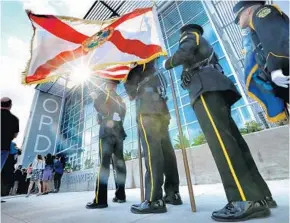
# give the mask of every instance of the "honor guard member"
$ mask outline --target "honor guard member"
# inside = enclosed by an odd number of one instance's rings
[[[281,11],[280,7],[273,5],[265,5],[265,1],[240,1],[234,6],[233,11],[235,14],[235,23],[240,25],[241,28],[251,27],[252,33],[252,40],[254,47],[257,61],[264,74],[264,78],[272,82],[276,96],[282,99],[285,103],[289,104],[289,30],[289,19],[287,15]]]
[[[184,66],[181,78],[182,82],[182,87],[188,90],[192,105],[200,125],[205,136],[219,171],[228,201],[228,203],[223,209],[213,212],[212,219],[219,221],[240,221],[252,218],[269,216],[270,212],[261,189],[262,184],[268,187],[259,173],[247,144],[241,135],[239,130],[231,116],[231,106],[242,97],[239,93],[232,82],[224,75],[221,67],[211,45],[202,37],[203,31],[202,27],[195,24],[189,24],[182,27],[180,31],[181,35],[179,43],[179,49],[175,52],[173,56],[164,61],[164,67],[168,70],[180,65]]]
[[[95,108],[98,113],[98,121],[100,122],[99,143],[100,169],[97,178],[95,196],[94,200],[85,206],[89,209],[104,208],[108,207],[107,200],[107,187],[110,170],[110,165],[112,158],[114,163],[114,168],[116,172],[115,182],[117,187],[113,201],[114,202],[122,203],[126,201],[125,191],[126,169],[123,153],[123,142],[126,136],[123,126],[123,123],[126,112],[126,108],[120,96],[116,92],[117,82],[111,81],[106,83],[106,86],[104,90],[100,90],[97,95],[94,91],[91,95],[94,101]]]
[[[138,131],[140,132],[141,141],[145,159],[146,172],[145,179],[145,200],[141,204],[133,205],[131,208],[131,212],[138,214],[163,213],[167,211],[166,207],[166,203],[176,205],[181,205],[182,201],[179,192],[179,178],[175,153],[171,143],[168,131],[170,116],[166,102],[166,88],[167,86],[166,81],[160,73],[158,73],[155,67],[155,60],[143,65],[139,65],[131,70],[124,85],[129,98],[136,101],[136,111],[138,127]],[[162,187],[164,180],[164,174],[165,176],[165,184],[164,182],[165,197],[163,197]]]
[[[115,187],[118,188],[116,175],[116,171],[115,167],[116,159],[114,155],[112,155],[111,163],[113,171],[115,184]],[[102,122],[102,115],[99,113],[97,113],[97,122],[100,126]],[[113,202],[117,201],[116,196],[113,200]],[[90,95],[93,97],[97,96],[93,93],[93,94]]]

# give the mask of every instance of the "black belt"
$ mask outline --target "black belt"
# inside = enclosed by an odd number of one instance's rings
[[[220,72],[223,73],[222,67],[218,64],[207,64],[202,66],[190,68],[185,69],[183,73],[182,72],[181,81],[182,81],[181,86],[184,89],[188,88],[187,87],[191,82],[191,77],[197,73],[199,71],[207,68],[211,68],[216,69]]]
[[[186,68],[185,71],[187,72],[191,71],[192,72],[198,72],[200,70],[207,68],[213,68],[218,70],[222,72],[223,72],[222,70],[222,66],[221,68],[220,64],[207,64],[209,65],[205,65],[191,68]]]

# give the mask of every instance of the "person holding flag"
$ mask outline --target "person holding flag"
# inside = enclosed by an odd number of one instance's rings
[[[252,42],[251,38],[253,34],[250,28],[242,29],[242,39],[245,65],[244,69],[246,88],[248,95],[255,100],[258,101],[265,111],[267,120],[271,122],[275,122],[282,121],[287,119],[287,113],[285,109],[285,103],[282,98],[277,97],[275,91],[272,81],[267,77],[268,75],[263,68],[264,65],[260,59],[256,56]]]
[[[240,1],[232,8],[235,15],[235,23],[243,29],[249,29],[250,33],[249,39],[253,45],[253,49],[248,53],[248,57],[245,58],[245,67],[252,69],[246,72],[247,78],[246,87],[250,97],[259,102],[264,107],[269,121],[274,122],[280,121],[287,118],[287,103],[289,106],[289,85],[290,81],[289,74],[289,18],[277,5],[265,5],[266,1]],[[252,54],[255,60],[256,64],[252,64],[253,60],[251,60],[249,54]],[[283,107],[281,112],[281,102]]]
[[[167,84],[163,74],[159,73],[155,67],[156,59],[146,64],[137,66],[131,70],[124,85],[130,100],[136,100],[136,110],[138,130],[140,132],[141,142],[144,154],[146,170],[145,181],[145,199],[142,203],[131,206],[131,212],[137,214],[163,213],[167,211],[166,207],[166,203],[174,205],[181,205],[182,201],[179,192],[179,176],[177,167],[177,163],[173,147],[171,143],[168,131],[170,116],[166,101],[166,90]],[[165,178],[164,190],[166,194],[164,198],[162,189],[164,174]]]
[[[118,81],[107,81],[105,85],[105,89],[100,89],[98,93],[92,92],[91,95],[94,101],[95,109],[102,117],[100,121],[99,144],[99,148],[100,166],[97,178],[95,196],[94,200],[86,205],[86,208],[91,209],[105,208],[108,207],[107,200],[107,187],[110,170],[110,165],[113,154],[114,156],[114,168],[116,172],[115,182],[117,187],[113,202],[123,203],[126,202],[125,188],[126,174],[126,167],[123,154],[123,142],[126,137],[126,134],[123,127],[123,123],[126,112],[126,108],[120,96],[116,92],[116,88]]]

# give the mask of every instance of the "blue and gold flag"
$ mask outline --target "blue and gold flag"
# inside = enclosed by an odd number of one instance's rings
[[[243,44],[245,55],[245,76],[246,88],[247,92],[250,97],[258,102],[263,108],[266,114],[267,120],[271,122],[276,122],[284,120],[287,116],[286,117],[285,106],[283,100],[275,96],[273,87],[270,82],[267,82],[261,79],[258,75],[261,71],[259,68],[255,58],[255,54],[253,51],[253,47],[251,39],[251,31],[243,32]]]

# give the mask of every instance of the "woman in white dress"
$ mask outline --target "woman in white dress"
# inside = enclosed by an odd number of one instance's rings
[[[30,183],[26,197],[29,197],[30,193],[34,183],[36,183],[38,187],[38,192],[37,197],[39,194],[40,196],[42,192],[41,189],[41,185],[40,181],[42,180],[42,176],[45,165],[45,163],[41,155],[37,155],[35,159],[32,164],[32,173],[30,181]]]

